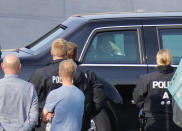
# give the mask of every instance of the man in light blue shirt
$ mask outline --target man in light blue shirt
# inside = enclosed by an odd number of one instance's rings
[[[38,100],[36,92],[33,85],[32,84],[21,79],[17,75],[21,68],[21,66],[19,58],[14,55],[10,54],[5,57],[2,64],[1,65],[3,71],[5,75],[3,79],[0,79],[0,131],[4,130],[7,131],[31,131],[35,124],[37,120],[38,116]]]
[[[84,109],[84,100],[85,98],[83,92],[75,86],[73,85],[72,80],[77,67],[75,63],[71,60],[64,60],[64,61],[60,63],[59,70],[59,75],[62,80],[63,84],[61,87],[50,92],[46,100],[46,102],[43,111],[43,121],[46,122],[52,119],[52,122],[51,131],[81,131],[83,113]]]

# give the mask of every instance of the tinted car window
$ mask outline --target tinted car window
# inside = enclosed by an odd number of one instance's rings
[[[118,31],[100,32],[96,33],[91,42],[84,60],[86,64],[87,63],[139,63],[139,56],[138,45],[137,30],[126,30],[122,31]]]
[[[174,64],[178,64],[180,60],[182,57],[182,52],[181,54],[182,46],[182,29],[160,29],[160,36],[162,47],[165,49],[167,49],[171,51],[173,58],[173,62]]]

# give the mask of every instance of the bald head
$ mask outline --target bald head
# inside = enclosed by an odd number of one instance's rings
[[[3,63],[1,65],[3,70],[5,74],[17,74],[21,68],[21,66],[20,61],[18,57],[12,54],[7,55],[3,60]]]

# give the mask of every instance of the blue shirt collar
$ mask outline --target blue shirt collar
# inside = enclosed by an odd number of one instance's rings
[[[16,74],[7,74],[3,77],[7,78],[12,77],[16,77],[17,79],[18,75]]]

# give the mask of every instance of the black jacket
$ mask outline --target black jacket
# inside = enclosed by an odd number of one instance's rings
[[[88,84],[84,90],[81,90],[84,92],[85,96],[86,103],[87,103],[85,107],[85,115],[92,116],[94,116],[105,106],[107,98],[104,88],[105,84],[98,78],[94,72],[84,67],[78,66],[82,63],[77,62],[79,61],[74,60],[78,67],[77,69],[79,73],[75,73],[78,74],[76,75],[83,76],[79,74],[84,74]],[[77,76],[74,80],[75,82],[81,80],[75,80],[79,78],[81,78]],[[85,85],[84,86],[85,88]]]
[[[139,108],[143,108],[143,112],[145,113],[145,117],[160,118],[168,117],[168,115],[171,119],[172,115],[172,98],[167,88],[171,79],[173,75],[173,68],[170,66],[159,66],[157,71],[152,73],[141,76],[137,85],[135,89],[134,88],[133,97],[134,101]]]
[[[59,64],[60,62],[64,60],[65,59],[60,59],[58,60],[52,61],[52,62],[41,68],[36,70],[31,76],[29,80],[29,82],[33,83],[37,92],[39,104],[39,109],[40,107],[41,111],[45,103],[46,98],[48,94],[51,90],[59,87],[60,85],[61,87],[61,81],[58,76]]]
[[[90,71],[81,69],[78,65],[78,67],[73,81],[75,86],[82,90],[85,95],[85,115],[93,115],[100,110],[103,106],[105,102],[105,96],[103,90],[103,85],[96,80],[96,77],[94,73]],[[29,80],[29,81],[35,85],[35,88],[37,92],[39,100],[39,107],[40,111],[41,111],[45,103],[46,98],[48,94],[51,90],[55,89],[61,86],[62,84],[61,80],[58,75],[59,67],[59,63],[64,60],[62,59],[54,61],[51,62],[51,63],[44,67],[36,70],[32,75]]]

